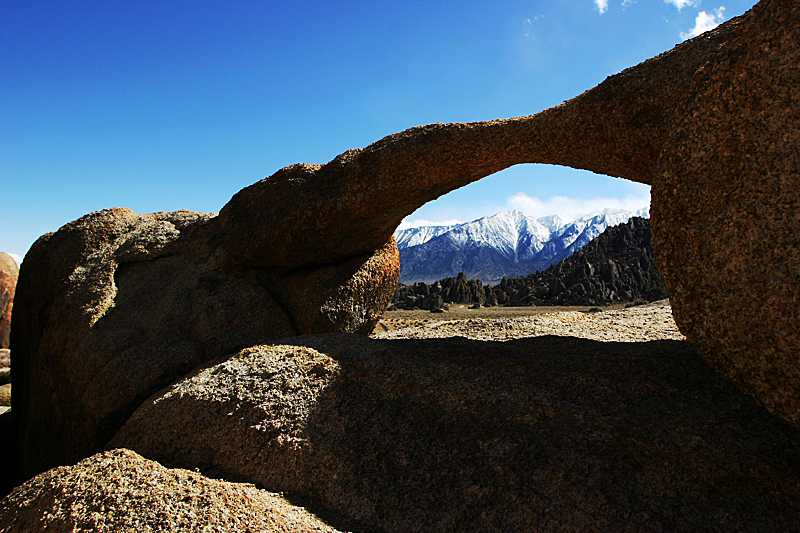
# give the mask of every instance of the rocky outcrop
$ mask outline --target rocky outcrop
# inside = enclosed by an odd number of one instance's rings
[[[578,252],[545,270],[521,278],[503,279],[499,285],[484,287],[479,280],[467,280],[463,272],[457,278],[446,278],[429,286],[420,282],[410,285],[399,284],[393,296],[393,306],[403,309],[435,309],[445,304],[502,305],[514,306],[545,305],[569,306],[606,305],[622,302],[651,302],[666,298],[663,282],[655,268],[649,220],[635,217],[627,222],[607,229]]]
[[[100,533],[114,533],[123,531],[150,532],[186,532],[209,531],[265,533],[316,532],[334,533],[338,531],[309,512],[290,503],[281,496],[257,489],[251,485],[239,484],[209,479],[197,473],[178,469],[167,469],[128,450],[116,450],[92,456],[74,466],[53,469],[33,478],[16,489],[0,503],[0,530],[7,533],[90,531]]]
[[[138,215],[119,208],[89,215],[36,242],[22,265],[12,323],[14,412],[19,418],[19,463],[25,476],[90,454],[118,429],[146,396],[210,358],[273,338],[307,332],[371,330],[391,296],[398,275],[397,254],[391,235],[404,216],[444,193],[517,163],[549,163],[581,168],[653,185],[652,219],[656,257],[682,331],[712,365],[775,412],[800,427],[800,332],[798,265],[800,261],[800,179],[800,108],[796,105],[800,83],[800,5],[794,0],[762,0],[750,12],[655,58],[620,73],[574,99],[532,116],[468,124],[433,124],[393,134],[361,150],[348,151],[325,165],[293,165],[237,193],[216,217],[185,213]]]
[[[568,258],[544,270],[519,279],[505,280],[494,289],[494,296],[498,303],[512,305],[571,305],[575,306],[606,305],[623,302],[651,302],[666,298],[663,282],[656,268],[651,240],[652,235],[648,219],[633,217],[626,223],[606,229],[602,234]]]
[[[800,4],[793,0],[762,2],[707,41],[721,40],[707,59],[692,73],[691,95],[670,127],[657,163],[658,176],[653,185],[652,215],[657,263],[661,269],[679,327],[710,364],[779,415],[800,427],[800,365],[796,364],[800,346],[800,116]]]
[[[800,434],[714,372],[687,343],[675,341],[623,343],[550,336],[503,342],[472,341],[461,338],[418,340],[374,340],[351,334],[300,337],[287,343],[252,348],[201,369],[146,401],[108,445],[128,447],[163,464],[198,469],[210,476],[253,483],[360,521],[366,531],[414,532],[515,531],[792,531],[800,528]]]
[[[12,310],[16,286],[19,272],[19,268],[13,258],[4,252],[0,252],[0,349],[8,349],[10,344],[10,334]]]
[[[465,273],[461,272],[456,278],[449,277],[429,285],[422,282],[417,282],[412,285],[398,284],[392,299],[393,309],[420,309],[429,310],[440,309],[446,304],[467,304],[474,303],[483,304],[486,299],[486,294],[489,288],[484,288],[481,280],[467,280]]]
[[[58,464],[71,464],[101,449],[144,399],[205,361],[255,344],[308,332],[345,331],[369,333],[388,304],[400,269],[393,240],[369,254],[299,269],[277,268],[242,264],[223,249],[226,237],[214,216],[187,212],[140,215],[118,208],[92,213],[38,240],[27,254],[21,270],[13,322],[14,340],[14,414],[19,426],[17,447],[22,480]]]

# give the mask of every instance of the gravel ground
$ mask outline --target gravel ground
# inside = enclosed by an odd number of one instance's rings
[[[439,338],[459,336],[479,340],[506,340],[547,335],[568,336],[603,341],[640,342],[655,340],[684,340],[673,319],[668,299],[648,304],[627,308],[621,305],[606,307],[592,313],[588,308],[540,307],[488,308],[472,310],[464,306],[456,306],[444,314],[435,314],[425,311],[390,311],[385,313],[382,322],[389,331],[373,333],[372,337],[381,339],[404,338]]]

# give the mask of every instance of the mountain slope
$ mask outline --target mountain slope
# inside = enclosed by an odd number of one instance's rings
[[[479,280],[469,279],[462,273],[455,277],[447,277],[432,284],[418,283],[411,285],[400,284],[394,294],[393,303],[397,309],[437,309],[447,303],[470,304],[489,306],[499,305],[514,306],[541,305],[605,305],[622,302],[651,301],[666,298],[663,282],[657,271],[653,256],[651,227],[647,219],[633,217],[626,222],[609,228],[576,253],[545,270],[524,277],[503,279],[498,286],[484,286]]]
[[[607,211],[587,215],[574,219],[556,215],[534,219],[516,211],[503,212],[467,223],[454,226],[431,226],[402,230],[395,233],[400,253],[401,270],[400,281],[406,283],[421,281],[429,283],[464,272],[469,279],[478,279],[487,284],[497,283],[504,277],[519,277],[544,269],[577,251],[608,227],[625,222],[633,216],[648,216],[646,208],[636,212],[624,211]]]

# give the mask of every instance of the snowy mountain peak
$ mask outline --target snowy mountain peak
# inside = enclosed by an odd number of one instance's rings
[[[635,211],[607,210],[577,216],[557,215],[535,218],[529,217],[518,211],[504,211],[466,223],[449,226],[425,226],[396,231],[395,235],[400,253],[402,283],[418,281],[430,282],[456,275],[462,271],[470,278],[492,283],[503,277],[524,275],[546,267],[568,256],[586,244],[608,227],[626,222],[633,216],[649,217],[648,207]]]

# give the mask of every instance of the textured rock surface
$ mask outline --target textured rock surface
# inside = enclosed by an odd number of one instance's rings
[[[312,264],[317,253],[334,258],[372,251],[383,244],[405,215],[437,196],[509,166],[523,162],[560,164],[652,184],[652,220],[657,259],[681,329],[714,366],[774,411],[800,427],[800,333],[800,248],[797,237],[800,233],[800,105],[800,5],[794,0],[762,0],[751,11],[648,61],[613,76],[578,97],[533,116],[468,124],[437,124],[413,128],[385,138],[361,150],[348,151],[324,166],[295,165],[241,192],[221,211],[219,224],[237,234],[244,229],[236,221],[260,220],[267,229],[274,220],[289,220],[290,233],[265,231],[252,240],[227,241],[228,250],[246,262],[269,248],[274,265]],[[268,211],[272,196],[293,195],[299,204]],[[334,223],[318,214],[335,212]],[[321,247],[300,246],[311,241]]]
[[[0,252],[0,349],[9,349],[11,319],[14,296],[19,272],[19,268],[13,258],[4,252]]]
[[[787,531],[800,529],[800,434],[713,371],[692,348],[683,342],[605,343],[573,338],[541,337],[499,343],[452,339],[378,341],[355,335],[333,334],[294,339],[290,344],[254,347],[199,371],[147,401],[108,446],[125,446],[167,465],[200,469],[211,476],[259,484],[267,489],[310,500],[374,528],[400,532],[429,531]]]
[[[240,347],[289,334],[338,330],[370,331],[395,284],[397,255],[390,236],[405,215],[442,194],[516,163],[551,163],[586,169],[653,185],[652,221],[657,259],[683,333],[719,371],[783,417],[800,427],[800,317],[798,313],[800,246],[799,176],[800,6],[795,0],[762,0],[750,12],[651,60],[617,74],[578,97],[533,116],[478,123],[426,125],[391,135],[361,150],[348,151],[325,165],[293,165],[237,193],[216,217],[182,213],[139,216],[120,208],[90,215],[37,242],[22,265],[12,328],[15,341],[14,412],[19,417],[21,468],[26,476],[89,454],[118,428],[144,397],[199,362]]]
[[[779,414],[800,428],[800,176],[800,4],[795,0],[760,2],[745,19],[737,20],[707,41],[722,40],[692,75],[691,98],[684,102],[681,115],[673,121],[658,163],[659,177],[654,181],[652,211],[656,256],[682,332],[717,370]]]
[[[27,254],[21,270],[14,319],[14,414],[19,422],[18,445],[20,475],[23,480],[55,465],[72,464],[98,450],[111,438],[143,400],[203,362],[254,344],[307,332],[341,331],[370,332],[389,300],[400,269],[393,240],[370,255],[350,257],[347,261],[299,271],[238,265],[221,247],[226,237],[220,230],[214,216],[187,212],[140,215],[118,208],[93,213],[39,239]]]
[[[116,450],[92,456],[74,466],[52,469],[30,480],[16,489],[0,503],[0,530],[7,533],[45,531],[54,533],[79,531],[108,532],[185,532],[208,531],[265,533],[314,532],[336,533],[337,531],[304,509],[292,505],[279,495],[260,490],[250,485],[211,480],[197,473],[176,469],[167,469],[128,450]]]

